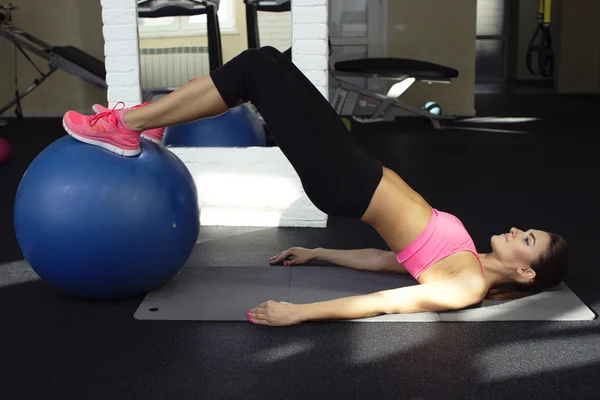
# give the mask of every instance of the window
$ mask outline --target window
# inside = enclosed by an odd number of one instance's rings
[[[205,36],[207,33],[207,20],[206,15],[198,15],[194,16],[169,17],[155,18],[138,18],[138,26],[140,38],[154,38],[171,37],[194,36]],[[218,15],[221,34],[238,34],[236,23],[236,9],[235,0],[221,0],[219,6]]]

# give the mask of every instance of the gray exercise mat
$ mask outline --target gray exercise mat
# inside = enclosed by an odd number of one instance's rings
[[[137,319],[164,320],[188,320],[231,321],[246,320],[245,313],[254,306],[270,299],[281,299],[286,301],[289,297],[290,271],[284,268],[246,267],[186,267],[162,288],[147,295],[134,316]]]
[[[564,282],[553,289],[539,294],[509,301],[494,301],[484,300],[480,307],[472,309],[440,313],[443,322],[489,321],[531,321],[535,320],[556,321],[569,321],[592,320],[596,318],[595,313],[588,308],[569,288]]]
[[[301,266],[293,267],[271,266],[267,267],[186,267],[164,287],[147,295],[133,317],[141,320],[247,321],[245,315],[248,310],[267,300],[287,301],[294,303],[308,303],[368,293],[418,284],[410,275],[362,271],[336,266]],[[439,313],[429,312],[406,314],[393,314],[350,320],[357,322],[445,322],[543,320],[566,321],[595,319],[595,314],[563,283],[552,291],[512,301],[486,301],[464,310]]]

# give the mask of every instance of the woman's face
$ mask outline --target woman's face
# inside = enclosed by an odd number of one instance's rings
[[[525,265],[529,266],[543,254],[549,248],[551,239],[547,232],[533,229],[525,231],[512,227],[510,232],[498,235],[494,235],[491,239],[492,250],[501,261],[509,265]]]

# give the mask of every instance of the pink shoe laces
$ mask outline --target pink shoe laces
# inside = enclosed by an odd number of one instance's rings
[[[124,102],[118,102],[113,108],[107,111],[103,112],[90,116],[86,117],[88,122],[90,126],[94,126],[98,121],[103,120],[107,122],[112,125],[114,129],[124,134],[133,134],[140,133],[132,130],[127,131],[119,128],[118,124],[119,120],[117,116],[116,117],[116,112],[122,110],[126,108]],[[132,108],[137,108],[143,105],[139,105]]]

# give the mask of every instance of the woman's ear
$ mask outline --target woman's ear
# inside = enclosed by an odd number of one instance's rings
[[[517,269],[517,271],[522,278],[529,280],[533,280],[536,276],[536,272],[529,266],[522,266]]]

